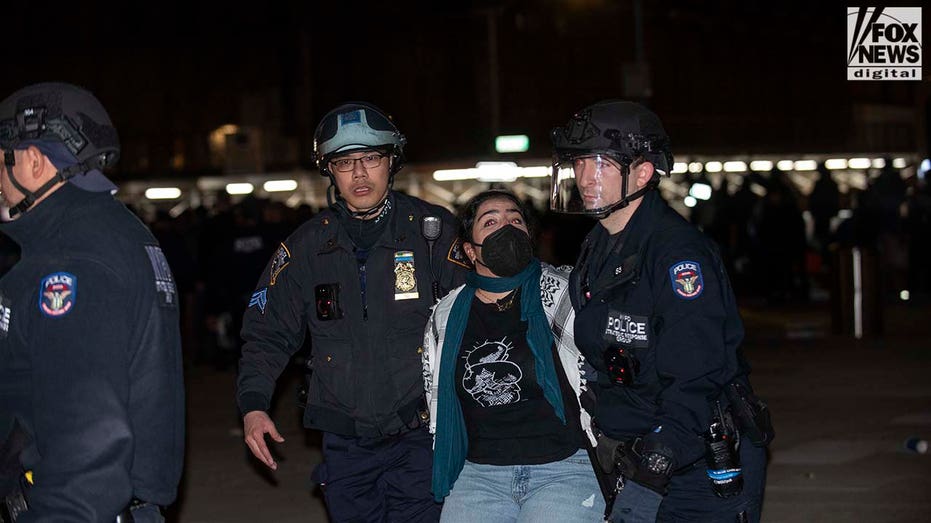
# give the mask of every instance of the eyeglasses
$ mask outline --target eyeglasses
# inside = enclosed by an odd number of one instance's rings
[[[329,162],[332,169],[338,172],[350,172],[354,170],[356,161],[361,162],[363,168],[367,170],[379,167],[386,155],[378,153],[374,153],[357,158],[341,158],[333,160]]]

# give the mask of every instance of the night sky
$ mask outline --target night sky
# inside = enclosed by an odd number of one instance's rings
[[[88,87],[104,102],[119,129],[124,148],[119,174],[129,177],[200,174],[218,170],[207,152],[206,135],[226,122],[254,126],[295,150],[270,147],[265,160],[269,169],[309,165],[310,142],[317,119],[338,103],[358,98],[372,102],[392,113],[409,140],[408,157],[415,161],[438,161],[488,156],[495,132],[529,134],[532,157],[549,156],[548,130],[565,122],[572,111],[600,99],[624,97],[625,65],[636,61],[633,1],[582,0],[502,1],[476,2],[269,2],[238,10],[229,3],[148,3],[107,7],[84,5],[69,10],[29,1],[3,7],[4,73],[0,79],[2,97],[29,83],[60,79]],[[705,2],[643,2],[643,53],[650,69],[650,96],[643,100],[663,118],[677,152],[730,154],[795,152],[804,153],[917,149],[914,129],[867,140],[857,134],[854,123],[864,106],[898,107],[908,111],[924,107],[928,82],[847,82],[845,69],[846,11],[844,3]],[[179,153],[186,158],[182,166],[171,162]]]

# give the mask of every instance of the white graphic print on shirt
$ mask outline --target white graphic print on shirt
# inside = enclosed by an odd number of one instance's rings
[[[522,375],[520,367],[516,364],[508,360],[508,353],[513,347],[506,336],[499,341],[487,340],[477,344],[462,356],[465,361],[465,370],[462,381],[462,387],[467,392],[483,407],[487,407],[511,404],[520,401],[520,395],[521,389],[519,385]]]

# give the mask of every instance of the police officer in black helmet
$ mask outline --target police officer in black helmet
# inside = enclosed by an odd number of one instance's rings
[[[392,190],[393,178],[403,164],[404,137],[383,110],[363,102],[343,104],[325,115],[316,129],[314,143],[317,166],[330,179],[329,208],[315,216],[283,242],[261,276],[244,318],[243,349],[238,386],[238,402],[244,417],[245,441],[255,456],[274,471],[277,467],[265,440],[266,433],[276,442],[284,441],[267,413],[276,379],[308,333],[311,337],[312,369],[303,421],[306,427],[323,431],[323,461],[312,475],[323,487],[328,510],[332,521],[437,521],[441,510],[431,494],[432,446],[420,364],[424,326],[435,300],[464,281],[467,263],[455,240],[457,227],[452,214],[442,208]]]
[[[3,218],[0,230],[22,245],[22,258],[0,282],[0,518],[4,521],[120,521],[163,522],[159,507],[173,503],[182,469],[184,432],[184,408],[178,301],[172,274],[155,238],[139,220],[111,194],[117,189],[100,171],[115,164],[120,150],[117,134],[103,106],[90,92],[66,83],[43,83],[21,89],[0,103],[0,184]]]
[[[655,187],[673,166],[667,136],[658,117],[643,106],[628,101],[610,100],[594,104],[574,114],[566,126],[553,129],[554,159],[551,207],[556,211],[590,215],[600,220],[586,238],[569,284],[576,315],[575,341],[599,375],[592,389],[597,400],[594,422],[600,432],[597,450],[599,465],[612,478],[606,515],[610,521],[759,521],[765,477],[765,447],[773,435],[765,404],[754,396],[747,377],[748,367],[740,351],[743,329],[731,287],[715,245],[663,202]]]

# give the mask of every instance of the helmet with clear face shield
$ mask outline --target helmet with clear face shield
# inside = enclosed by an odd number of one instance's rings
[[[640,197],[658,184],[660,176],[669,174],[673,163],[668,138],[660,120],[654,113],[637,103],[619,100],[606,100],[594,104],[575,113],[565,127],[556,127],[551,134],[554,150],[552,169],[551,209],[558,212],[588,215],[603,218]],[[630,167],[643,161],[649,161],[654,167],[654,176],[644,188],[632,192],[628,191]]]

